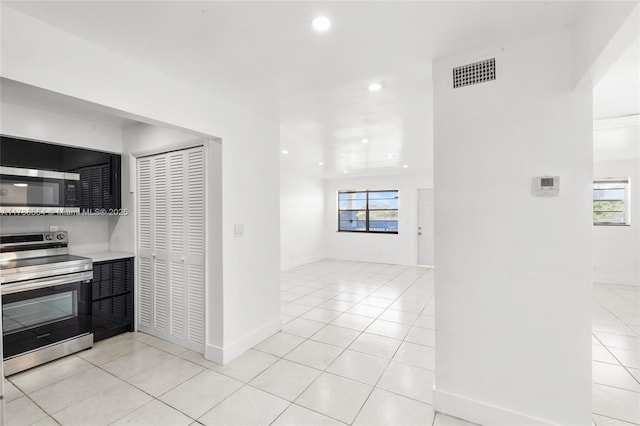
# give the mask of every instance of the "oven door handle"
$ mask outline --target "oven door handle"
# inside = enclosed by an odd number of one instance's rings
[[[54,286],[61,285],[83,281],[90,280],[93,278],[93,272],[91,271],[69,274],[61,276],[36,279],[7,284],[3,284],[1,287],[1,294],[5,295],[44,288]]]

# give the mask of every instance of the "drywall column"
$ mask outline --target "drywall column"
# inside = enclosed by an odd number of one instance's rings
[[[478,51],[434,61],[434,96],[436,264],[436,379],[433,408],[481,424],[501,425],[530,424],[590,424],[591,406],[591,191],[592,169],[591,92],[573,92],[570,32],[563,32],[509,44],[496,50]],[[454,90],[451,83],[452,67],[496,57],[497,80]],[[533,176],[560,175],[560,196],[538,197],[532,195]]]

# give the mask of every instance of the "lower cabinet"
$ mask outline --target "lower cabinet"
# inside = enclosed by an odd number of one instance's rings
[[[93,263],[92,299],[92,314],[94,341],[96,342],[115,335],[134,330],[134,258],[126,258]]]

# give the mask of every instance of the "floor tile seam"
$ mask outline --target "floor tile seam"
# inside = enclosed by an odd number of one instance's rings
[[[137,373],[131,376],[121,377],[116,374],[111,372],[102,366],[110,363],[111,361],[96,367],[106,372],[107,372],[124,381],[127,381],[133,377],[146,372],[151,369],[163,363],[163,362],[167,362],[175,358],[179,358],[186,361],[190,361],[189,360],[179,355],[173,355],[169,353],[173,357],[163,360],[159,360],[158,362],[152,363],[145,365],[144,369]],[[132,354],[127,354],[130,355]]]
[[[622,320],[619,316],[612,312],[609,308],[598,301],[595,302],[600,306],[606,311],[623,324],[627,327],[633,330],[631,325],[626,322],[627,321]]]
[[[622,419],[617,417],[612,417],[609,415],[603,414],[593,411],[592,410],[592,415],[596,415],[619,421],[627,424],[640,426],[640,423],[636,423],[631,421]]]
[[[60,379],[46,385],[33,390],[30,392],[26,392],[11,379],[11,376],[5,377],[5,380],[9,381],[12,385],[18,389],[22,394],[26,395],[30,393],[33,393],[40,390],[50,386],[61,382],[67,379],[86,372],[93,368],[99,368],[99,367],[79,357],[76,357],[86,362],[92,366],[88,370],[80,371],[69,376],[64,377]]]
[[[624,366],[617,361],[617,359],[616,358],[615,363],[613,363],[609,361],[604,361],[592,358],[592,361],[613,366],[624,367]]]
[[[50,417],[51,418],[60,426],[60,422],[56,421],[58,420],[53,417],[53,415],[46,410],[41,406],[27,394],[23,393],[22,397],[26,398],[45,414],[46,417]],[[15,401],[21,397],[18,397],[6,403],[7,404],[8,404]],[[5,413],[5,419],[6,417],[6,411]],[[38,421],[45,419],[44,418],[39,420]]]
[[[203,424],[205,423],[200,422],[200,418],[201,419],[218,406],[245,387],[249,384],[241,382],[242,384],[235,390],[212,406],[212,407],[207,410],[201,415],[194,420],[197,422]],[[177,408],[172,406],[172,408],[177,409]],[[188,416],[189,418],[193,418],[194,417]],[[167,403],[167,405],[171,405]],[[183,411],[177,410],[181,412]]]
[[[160,400],[160,398],[177,387],[183,384],[197,376],[204,373],[208,370],[214,371],[202,365],[201,365],[187,359],[182,358],[175,355],[174,358],[179,358],[184,361],[192,364],[199,367],[203,368],[203,370],[196,373],[183,380],[179,383],[173,386],[169,389],[162,393],[157,396],[152,394],[132,383],[128,380],[141,374],[148,373],[148,370],[142,372],[128,379],[124,380],[119,378],[113,374],[105,370],[104,371],[108,373],[121,380],[129,385],[159,401],[164,402]],[[188,415],[184,413],[182,414]]]
[[[636,338],[640,337],[640,334],[634,335],[632,336],[628,334],[621,334],[614,332],[610,330],[604,330],[596,328],[593,328],[594,324],[596,327],[601,324],[598,323],[592,323],[592,330],[596,332],[612,334],[616,336],[625,337],[631,337]]]
[[[614,348],[629,350],[635,352],[640,352],[640,336],[634,336],[620,335],[615,333],[611,333],[600,330],[596,330],[592,329],[592,333],[593,335],[598,334],[605,334],[612,335],[618,337],[625,337],[633,339],[637,339],[638,343],[638,349],[633,349],[617,347],[610,344],[608,345]],[[605,344],[601,338],[599,338],[603,345]]]
[[[599,382],[592,379],[592,384],[596,384],[598,385],[616,389],[633,393],[638,394],[639,394],[640,397],[640,389],[638,390],[634,390],[606,383]]]
[[[394,395],[402,397],[421,404],[427,405],[433,409],[433,403],[430,403],[422,401],[407,395],[402,394],[398,392],[383,388],[376,385],[374,388]]]
[[[630,370],[629,372],[629,368],[634,368],[623,364],[616,356],[612,354],[606,346],[605,347],[611,356],[613,356],[616,361],[618,361],[618,366],[624,368],[625,371],[630,375],[632,379],[640,385],[640,381]],[[602,364],[612,365],[616,365],[617,364],[612,364],[609,362],[603,361],[599,361],[595,359],[592,359],[592,362],[598,362]]]
[[[346,378],[333,373],[328,372],[327,370],[348,348],[342,348],[342,351],[325,367],[317,377],[313,380],[300,392],[296,398],[292,403],[294,403],[321,377],[323,373],[330,374],[347,380],[351,380],[355,382],[360,383],[352,379]],[[359,335],[353,341],[357,340],[364,331],[361,331]],[[314,368],[304,364],[298,363],[307,367]],[[311,339],[310,337],[305,340],[305,342]],[[364,402],[360,408],[361,409],[364,404]],[[288,360],[288,361],[295,362],[295,361]],[[318,367],[314,369],[319,370]],[[366,386],[371,386],[370,384]],[[308,408],[307,406],[303,408]],[[374,389],[372,388],[371,392]],[[336,345],[331,345],[334,346]],[[354,419],[355,421],[355,416]]]
[[[323,413],[311,408],[292,402],[288,408],[287,406],[287,409],[294,405],[301,408],[308,410],[325,417],[329,418],[338,422],[344,425],[349,425],[340,420]],[[284,410],[274,421],[269,424],[270,426],[274,424],[277,420],[286,410]]]
[[[337,374],[325,370],[321,373],[329,374],[346,380],[352,381],[359,384],[362,384],[370,388],[366,398],[361,404],[356,414],[350,422],[345,424],[352,425],[357,418],[360,412],[368,400],[375,387],[371,385],[362,383],[362,382],[349,378],[341,376]],[[301,396],[323,375],[321,374],[313,380],[296,398],[292,403],[296,403]],[[323,415],[339,421],[342,423],[346,423],[341,420],[333,418],[327,414],[318,412]],[[296,404],[313,411],[317,411],[305,406],[301,404]]]
[[[109,426],[115,423],[136,411],[150,404],[155,401],[168,406],[169,407],[177,411],[186,416],[191,420],[194,421],[194,419],[181,411],[176,409],[176,408],[171,406],[163,401],[158,399],[158,398],[153,397],[153,395],[148,395],[152,397],[152,399],[146,403],[123,415],[119,417],[113,421],[107,424],[109,425],[106,426]]]
[[[633,374],[629,370],[629,368],[633,368],[626,365],[619,359],[607,345],[604,345],[602,341],[593,333],[592,334],[596,340],[598,340],[605,349],[618,363],[622,368],[624,368],[627,373],[632,376],[633,379],[640,384],[640,380]],[[600,361],[593,360],[591,361],[598,362],[602,362]]]
[[[365,400],[361,405],[356,415],[351,422],[352,424],[360,413],[362,409],[368,400],[371,394],[385,373],[394,357],[401,345],[400,344],[394,353],[393,357],[387,361],[387,365],[380,376],[379,376],[377,382],[376,380],[376,385],[372,386],[370,391]],[[333,374],[333,373],[326,371],[349,347],[343,349],[341,353],[337,355],[337,357],[321,372],[329,374]],[[316,377],[298,396],[294,402],[310,388],[322,375],[322,373]],[[368,327],[363,330],[355,330],[361,332],[354,340],[354,341],[358,339],[365,331]],[[406,289],[395,298],[392,303],[396,301],[400,296],[406,292]],[[369,325],[370,326],[374,321],[378,320],[380,315],[384,314],[384,311],[375,318]],[[307,337],[305,341],[309,340],[314,335]],[[337,377],[343,377],[339,375],[335,374]],[[350,380],[354,379],[344,378]],[[417,319],[414,320],[414,324]],[[421,312],[425,309],[423,308]],[[323,329],[327,326],[325,325]],[[358,383],[362,383],[357,381],[356,381]]]
[[[610,345],[612,344],[607,344],[601,341],[603,346],[605,346],[611,349],[612,350],[621,350],[629,352],[638,353],[636,354],[640,355],[640,350],[638,350],[627,348],[623,348],[618,346]]]
[[[153,347],[150,345],[136,340],[136,342],[140,344],[145,345],[145,347],[141,347],[130,352],[116,356],[116,357],[107,361],[103,362],[100,364],[98,364],[79,355],[78,354],[78,358],[80,358],[96,367],[101,368],[101,365],[103,365],[116,360],[124,356],[126,356],[145,348],[146,347]],[[94,348],[92,347],[87,349],[87,352]],[[154,349],[158,349],[160,348],[156,348]]]
[[[350,424],[353,424],[359,416],[362,411],[362,410],[369,400],[373,392],[378,388],[378,384],[388,369],[389,366],[391,362],[391,359],[387,361],[387,364],[373,386],[372,387],[364,401],[361,405],[353,419]]]
[[[407,340],[406,339],[402,341],[405,342],[418,345],[421,346],[428,347],[434,349],[435,349],[435,343],[434,345],[430,345],[413,341]]]
[[[110,390],[115,387],[124,383],[134,386],[116,377],[119,383],[115,383],[104,388],[97,392],[85,393],[78,399],[71,404],[55,411],[50,412],[43,409],[44,412],[48,414],[52,417],[57,414],[78,404],[87,400],[93,397],[104,393]],[[36,402],[32,400],[34,403]]]
[[[634,391],[627,389],[621,388],[616,386],[608,385],[610,384],[597,383],[592,381],[592,385],[596,385],[608,388],[619,390],[630,393],[635,394],[640,394],[640,391]]]
[[[378,378],[376,382],[367,396],[364,402],[360,407],[356,415],[351,423],[353,423],[358,417],[371,396],[374,390],[377,389],[381,379],[385,375],[402,344],[401,342],[397,347],[392,356],[387,362],[387,364]],[[406,292],[406,288],[396,299],[396,300]],[[404,337],[406,337],[406,333],[402,340],[404,343]],[[417,318],[413,323],[414,325]],[[421,312],[425,309],[423,308]],[[407,333],[408,335],[408,330]]]
[[[416,326],[414,321],[414,325],[410,326],[413,328],[418,328],[426,330],[436,331],[436,329],[435,328],[431,328],[417,325]]]

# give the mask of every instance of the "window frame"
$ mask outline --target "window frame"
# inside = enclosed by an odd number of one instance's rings
[[[399,189],[387,189],[383,190],[379,190],[337,190],[337,232],[356,233],[385,234],[396,235],[400,234],[398,230],[394,231],[376,231],[370,230],[370,211],[394,211],[398,212],[398,218],[397,222],[399,222]],[[381,192],[395,192],[398,203],[398,208],[392,209],[369,209],[369,193],[379,193]],[[365,211],[365,230],[344,230],[340,228],[340,216],[341,212],[348,212],[350,211]],[[340,209],[340,194],[356,194],[358,193],[365,193],[365,207],[357,209]]]
[[[595,206],[595,201],[617,201],[621,199],[614,199],[596,200],[593,194],[596,190],[595,185],[597,184],[616,183],[620,183],[624,185],[624,192],[623,209],[619,212],[623,212],[625,221],[623,223],[606,221],[596,221],[596,219],[592,217],[594,227],[595,226],[631,226],[631,217],[630,206],[631,202],[630,197],[631,192],[630,189],[630,177],[619,177],[617,178],[594,178],[592,188],[592,205],[594,208],[592,211],[592,215],[596,213]]]

